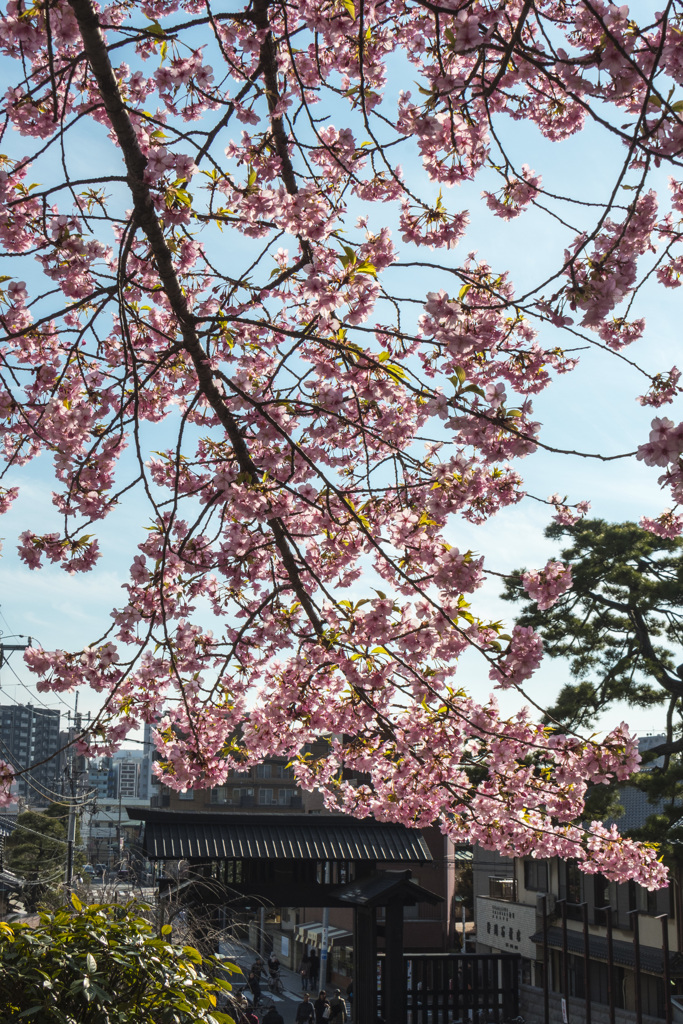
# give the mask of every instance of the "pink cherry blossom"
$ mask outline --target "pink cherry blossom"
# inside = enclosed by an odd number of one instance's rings
[[[553,446],[539,419],[540,395],[598,348],[605,387],[612,383],[607,359],[638,366],[652,335],[639,306],[642,287],[676,289],[683,279],[683,187],[678,170],[683,128],[670,98],[683,80],[683,37],[666,13],[650,13],[645,26],[625,7],[603,3],[448,0],[435,5],[254,1],[217,12],[203,0],[144,0],[139,6],[71,0],[45,8],[7,0],[0,14],[0,50],[7,69],[0,168],[0,251],[7,257],[0,285],[0,513],[26,509],[22,475],[37,456],[52,498],[32,508],[16,540],[26,571],[99,572],[102,520],[113,517],[126,572],[100,637],[85,636],[77,651],[28,649],[24,657],[40,691],[61,693],[84,685],[101,695],[102,711],[77,749],[109,754],[144,722],[155,725],[159,775],[174,788],[221,785],[230,773],[277,753],[292,759],[300,785],[322,790],[327,806],[415,826],[437,822],[446,835],[514,855],[575,857],[585,871],[656,887],[666,878],[655,852],[584,816],[586,787],[624,779],[637,765],[636,742],[624,726],[599,739],[550,733],[526,708],[505,716],[494,698],[474,700],[461,677],[465,653],[483,660],[495,688],[523,688],[542,662],[542,640],[531,628],[488,621],[478,592],[493,565],[461,532],[527,499],[523,461]],[[637,455],[670,494],[670,509],[642,523],[662,536],[678,536],[683,526],[683,427],[672,414],[655,420]],[[615,193],[555,194],[546,150],[591,123],[587,169],[599,154]],[[522,578],[528,595],[546,609],[572,586],[569,568],[551,561]],[[638,403],[657,409],[680,399],[680,370],[648,374]],[[568,525],[586,515],[590,501],[556,493],[548,499],[556,522]],[[513,222],[524,213],[528,251],[521,253]],[[12,773],[0,764],[0,800],[7,800]],[[529,164],[529,126],[545,141]],[[663,163],[673,174],[668,192],[656,194]],[[479,231],[494,215],[495,237]]]

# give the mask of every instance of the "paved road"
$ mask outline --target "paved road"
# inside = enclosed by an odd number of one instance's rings
[[[271,993],[267,986],[267,970],[264,974],[262,985],[262,1006],[275,1005],[284,1018],[284,1024],[295,1024],[296,1008],[302,1000],[300,979],[297,974],[282,966],[280,973],[283,981],[284,991],[282,996],[277,996]],[[221,943],[220,953],[227,956],[247,973],[255,958],[253,952],[245,952],[242,947],[230,945]],[[234,982],[235,987],[243,987],[237,977]],[[316,990],[312,995],[318,995]]]

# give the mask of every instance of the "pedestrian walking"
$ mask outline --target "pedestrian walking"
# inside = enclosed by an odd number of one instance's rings
[[[329,1024],[343,1024],[347,1021],[346,1004],[341,994],[341,990],[337,988],[330,1002],[330,1009]]]
[[[253,969],[252,969],[248,975],[247,986],[252,995],[252,1002],[254,1007],[258,1006],[261,1000],[260,979]]]
[[[250,969],[258,978],[260,982],[260,979],[265,967],[264,962],[261,958],[257,958],[252,965]]]
[[[316,950],[312,949],[309,954],[309,970],[310,988],[313,990],[318,987],[319,979],[320,959]],[[322,979],[322,983],[325,984],[325,979]]]
[[[303,996],[303,1000],[297,1007],[295,1018],[295,1024],[315,1024],[315,1014],[313,1005],[310,1001],[310,995],[306,991]]]
[[[309,990],[309,978],[310,960],[307,952],[304,952],[298,968],[298,973],[301,980],[301,988],[302,992]]]
[[[330,1016],[330,1005],[327,999],[326,991],[322,989],[314,1003],[315,1020],[316,1024],[327,1024]]]

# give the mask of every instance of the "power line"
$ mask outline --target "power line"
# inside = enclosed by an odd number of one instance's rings
[[[32,829],[27,826],[20,824],[17,822],[8,822],[12,828],[12,834],[15,829],[27,832],[31,834],[47,840],[51,842],[56,842],[66,846],[68,846],[68,841],[60,839]]]
[[[34,694],[27,684],[22,680],[14,669],[9,660],[6,660],[4,664],[12,673],[22,687],[26,690],[29,695],[44,707],[49,710],[56,710],[45,703],[37,693]],[[55,694],[58,700],[71,712],[71,707],[59,694]]]
[[[0,747],[4,749],[5,755],[11,759],[13,766],[17,767],[23,779],[42,797],[62,806],[71,807],[83,806],[92,800],[92,796],[97,790],[92,789],[86,799],[82,800],[64,801],[65,794],[52,789],[45,783],[37,781],[31,774],[31,770],[22,766],[18,759],[3,740],[0,740]]]
[[[10,664],[8,659],[6,663],[20,684],[37,700],[41,703],[44,703],[37,694],[34,695],[27,685],[22,681]],[[11,630],[11,627],[2,610],[2,605],[0,605],[0,616],[4,622],[7,628]],[[34,638],[30,636],[22,634],[18,634],[10,633],[9,635],[12,637],[26,638],[30,640]],[[57,693],[56,695],[58,700],[71,711],[70,705]]]
[[[38,694],[33,692],[29,686],[23,681],[14,669],[8,657],[4,662],[4,664],[12,673],[20,685],[28,692],[30,696],[45,707],[49,709],[49,705],[44,702]],[[57,692],[54,693],[58,701],[62,703],[69,711],[71,714],[72,710],[71,707],[65,699]],[[20,634],[12,634],[16,636],[24,636]]]

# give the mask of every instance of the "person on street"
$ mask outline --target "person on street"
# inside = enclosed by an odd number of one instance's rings
[[[307,991],[309,987],[309,976],[310,960],[307,952],[305,951],[301,960],[298,971],[301,981],[301,988],[302,992]]]
[[[295,1024],[315,1024],[315,1015],[313,1005],[310,1001],[310,996],[308,992],[304,992],[303,1000],[297,1007],[295,1018]]]
[[[341,990],[337,989],[334,995],[330,1001],[330,1009],[329,1024],[344,1024],[347,1020],[346,1006],[341,994]]]
[[[318,996],[314,1003],[315,1020],[316,1024],[327,1024],[330,1014],[330,1005],[327,999],[326,991],[324,989],[320,991]]]
[[[264,970],[264,962],[261,958],[257,958],[252,965],[250,969],[257,976],[260,982],[262,974]]]
[[[279,973],[280,968],[280,962],[274,951],[271,951],[267,963],[269,973],[271,977]]]
[[[261,1024],[284,1024],[284,1019],[275,1006],[271,1005],[262,1019]]]
[[[320,963],[320,959],[315,949],[312,949],[309,954],[309,972],[310,986],[313,990],[318,986],[319,982],[318,978]],[[325,979],[323,979],[323,984],[325,983]]]
[[[260,979],[252,967],[248,976],[247,983],[247,987],[252,995],[252,1002],[254,1007],[258,1006],[261,1000]]]

